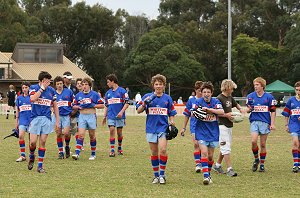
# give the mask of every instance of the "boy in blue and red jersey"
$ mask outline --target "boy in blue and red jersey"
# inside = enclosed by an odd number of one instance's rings
[[[224,110],[223,110],[221,102],[217,99],[212,97],[214,89],[213,85],[209,82],[204,82],[201,88],[202,97],[196,100],[194,109],[201,107],[203,111],[204,111],[208,114],[203,120],[197,119],[195,126],[195,139],[199,142],[199,146],[201,150],[201,160],[203,176],[204,176],[203,183],[205,185],[212,183],[210,172],[213,164],[214,163],[213,158],[214,150],[219,144],[219,134],[218,115],[224,114]]]
[[[181,135],[184,136],[184,132],[185,134],[187,124],[190,117],[190,132],[192,137],[192,141],[194,145],[194,158],[196,165],[195,169],[196,173],[200,173],[202,168],[201,165],[201,150],[200,150],[198,141],[195,138],[195,130],[196,118],[193,116],[191,116],[191,111],[190,111],[195,105],[196,100],[200,98],[201,98],[202,94],[201,91],[201,87],[203,83],[202,81],[197,81],[196,80],[194,89],[196,94],[195,96],[190,97],[187,103],[183,113],[185,116],[184,121],[184,125],[181,131]]]
[[[30,138],[30,156],[29,154],[30,159],[28,164],[28,168],[30,171],[33,167],[35,157],[34,152],[35,154],[36,144],[39,137],[38,161],[38,167],[37,171],[40,173],[45,173],[43,166],[43,162],[46,150],[45,146],[48,135],[50,133],[53,131],[53,128],[51,120],[51,106],[53,106],[56,122],[55,126],[58,127],[59,115],[55,94],[55,90],[50,86],[51,76],[48,72],[42,71],[38,77],[39,83],[31,86],[29,90],[29,93],[32,106],[31,115],[31,120],[29,128]]]
[[[96,119],[97,121],[96,114],[96,108],[103,108],[104,106],[104,102],[100,97],[98,93],[92,90],[91,91],[92,81],[90,78],[83,78],[82,83],[83,91],[80,92],[75,96],[73,109],[78,110],[79,110],[80,113],[78,119],[78,138],[76,141],[76,148],[75,152],[77,152],[71,157],[75,160],[78,160],[83,144],[86,130],[90,131],[89,132],[91,149],[91,155],[89,159],[90,160],[95,160],[96,158],[96,143],[97,145],[95,131],[97,126]]]
[[[255,159],[252,166],[252,171],[255,172],[258,168],[259,163],[260,165],[259,173],[265,171],[264,161],[265,162],[267,152],[266,151],[266,143],[268,135],[270,132],[270,130],[275,130],[276,102],[275,98],[270,94],[265,92],[266,83],[265,79],[259,77],[253,80],[253,82],[255,91],[251,93],[247,96],[247,108],[248,108],[247,112],[251,112],[249,119],[250,121],[250,127],[252,146],[252,151]],[[260,154],[260,159],[258,155],[259,151],[257,141],[258,143],[258,136],[260,136],[260,145],[261,149]]]
[[[299,168],[300,168],[299,164],[300,148],[300,81],[299,81],[294,84],[295,89],[295,93],[296,95],[290,98],[286,104],[286,105],[282,113],[283,116],[285,116],[285,121],[286,131],[291,134],[292,138],[292,153],[294,164],[292,170],[295,173],[299,172]]]
[[[21,162],[26,160],[25,149],[25,139],[24,141],[25,132],[28,132],[28,128],[30,123],[31,107],[29,92],[30,83],[28,82],[23,82],[21,86],[23,95],[18,96],[18,97],[16,101],[16,126],[19,130],[19,139],[20,153],[20,157],[15,161],[17,162]]]
[[[167,147],[166,132],[168,125],[168,117],[171,125],[175,125],[174,121],[174,117],[177,113],[174,107],[172,98],[168,95],[164,93],[164,91],[166,84],[166,78],[162,75],[158,74],[152,77],[151,84],[154,90],[154,93],[148,93],[143,96],[141,101],[136,105],[138,113],[142,113],[145,109],[147,115],[146,122],[146,137],[150,147],[151,151],[151,160],[152,166],[154,173],[154,178],[152,182],[154,184],[160,183],[161,184],[166,184],[165,175],[165,171],[168,158],[167,153]]]
[[[57,144],[59,152],[58,160],[59,159],[64,159],[63,142],[63,136],[66,144],[65,149],[66,154],[66,158],[70,158],[70,148],[69,146],[71,134],[70,136],[70,115],[73,110],[72,107],[72,102],[74,98],[73,92],[69,89],[64,87],[63,83],[63,79],[61,76],[57,76],[54,80],[54,84],[56,88],[56,99],[59,111],[59,126],[57,130],[56,129],[57,140]]]
[[[125,112],[129,105],[129,99],[127,91],[123,88],[118,86],[118,79],[116,75],[114,74],[108,74],[110,75],[106,76],[107,84],[110,89],[106,92],[105,97],[105,104],[107,108],[105,108],[103,121],[101,125],[105,125],[107,119],[108,126],[110,131],[110,144],[111,150],[109,156],[111,157],[115,157],[115,128],[117,128],[118,142],[118,153],[119,155],[123,155],[122,144],[123,137],[122,130],[125,125]]]

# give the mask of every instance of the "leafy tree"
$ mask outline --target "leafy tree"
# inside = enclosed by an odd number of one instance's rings
[[[284,51],[273,47],[269,44],[263,42],[259,42],[257,38],[250,37],[244,34],[241,34],[234,40],[233,45],[233,49],[232,53],[233,57],[233,70],[234,76],[239,85],[243,85],[242,90],[241,89],[243,97],[248,93],[252,86],[252,80],[257,77],[260,76],[264,77],[268,82],[274,81],[280,78],[284,78],[284,74],[286,73],[287,69],[280,63],[279,59],[284,53]]]
[[[194,56],[190,54],[190,50],[182,44],[180,35],[174,31],[171,27],[162,27],[153,30],[142,36],[137,45],[131,52],[126,62],[127,70],[126,68],[125,76],[128,80],[128,84],[132,83],[136,83],[140,85],[146,85],[150,87],[151,83],[151,77],[159,73],[165,75],[172,86],[176,90],[178,95],[187,92],[186,88],[191,88],[195,81],[200,79],[204,80],[204,69],[202,65],[195,60]],[[191,93],[189,89],[187,94]]]
[[[300,15],[297,15],[296,18],[297,23],[295,25],[287,34],[285,40],[286,46],[288,51],[287,56],[284,57],[284,60],[288,59],[288,64],[287,64],[289,67],[288,73],[289,78],[287,80],[292,84],[300,79],[300,25],[299,18],[300,20]]]

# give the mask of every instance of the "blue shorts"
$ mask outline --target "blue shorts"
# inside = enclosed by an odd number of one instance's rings
[[[158,133],[146,133],[146,136],[147,142],[152,143],[158,143],[158,140],[161,138],[166,138],[166,133],[164,132],[160,132]]]
[[[28,130],[29,126],[25,125],[19,125],[18,127],[20,132],[21,131],[28,132]]]
[[[29,126],[29,133],[37,135],[48,134],[52,132],[53,132],[53,126],[51,120],[45,116],[39,116],[34,118],[33,118]]]
[[[250,132],[252,132],[256,133],[260,135],[265,135],[270,133],[270,129],[269,124],[261,121],[254,121],[250,123]]]
[[[198,140],[198,142],[199,144],[207,146],[207,147],[216,148],[219,146],[219,142],[217,141],[210,141]]]
[[[300,140],[300,133],[297,133],[293,132],[289,134],[293,137],[298,137],[298,140]]]
[[[123,128],[121,127],[125,126],[125,119],[109,119],[107,120],[108,126],[113,126],[119,128]]]
[[[93,130],[97,128],[97,121],[96,114],[80,114],[78,118],[78,130],[79,128],[83,129],[81,128],[88,130]]]
[[[63,129],[67,127],[70,127],[70,119],[71,121],[70,116],[66,115],[68,116],[59,116],[60,120],[59,121],[59,128]]]

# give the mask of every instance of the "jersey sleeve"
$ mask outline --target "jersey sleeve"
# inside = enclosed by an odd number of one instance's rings
[[[136,109],[137,109],[142,105],[143,105],[144,102],[142,102],[146,99],[145,98],[149,96],[149,94],[145,94],[142,98],[140,102],[139,100],[136,104]],[[147,109],[147,105],[146,104],[145,111]]]
[[[220,100],[216,98],[215,100],[215,104],[213,108],[216,109],[223,109],[222,102],[221,104]]]
[[[35,85],[31,85],[29,89],[29,94],[30,96],[35,94],[38,90],[38,87]]]
[[[16,103],[17,108],[19,108],[19,97],[17,97],[16,101],[15,105]]]
[[[190,117],[191,115],[191,111],[190,111],[192,108],[192,98],[190,98],[186,104],[186,106],[183,112],[184,115]]]
[[[124,103],[128,103],[129,99],[130,101],[129,96],[126,90],[124,89],[122,94],[122,98],[124,101]]]
[[[174,106],[172,98],[169,96],[169,97],[168,101],[169,99],[168,106],[168,112],[169,116],[174,116],[178,113],[177,112]]]
[[[273,96],[273,95],[270,94],[269,104],[270,108],[270,112],[275,112],[276,110],[276,106],[277,102]]]
[[[286,104],[284,109],[283,110],[281,114],[286,117],[289,117],[291,114],[291,97]]]

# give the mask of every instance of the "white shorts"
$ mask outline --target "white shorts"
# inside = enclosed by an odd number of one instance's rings
[[[230,154],[231,150],[232,138],[232,128],[229,128],[224,125],[220,125],[219,128],[220,133],[219,137],[220,151],[222,155]]]

